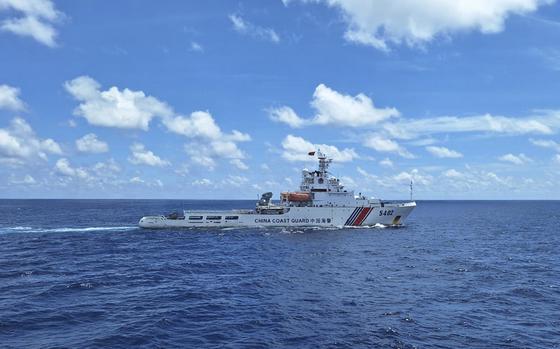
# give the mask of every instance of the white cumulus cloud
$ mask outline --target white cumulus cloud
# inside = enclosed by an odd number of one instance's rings
[[[510,189],[514,186],[515,181],[512,177],[499,175],[493,172],[482,169],[475,169],[465,165],[465,171],[458,171],[454,169],[449,169],[441,173],[441,177],[439,181],[434,183],[440,188],[447,188],[447,190],[456,190],[464,192],[469,192],[476,189],[482,188],[486,191],[496,190],[501,187]],[[531,181],[523,181],[527,183]]]
[[[450,169],[443,172],[443,176],[449,178],[462,178],[463,176],[463,174],[458,171],[454,169]]]
[[[399,155],[405,158],[414,158],[414,155],[410,153],[407,149],[400,145],[395,141],[384,137],[380,135],[370,135],[365,138],[363,145],[369,148],[371,148],[379,152],[383,152],[394,153]]]
[[[222,132],[211,115],[208,112],[198,111],[192,113],[189,117],[183,116],[179,116],[168,118],[164,118],[163,121],[164,125],[172,132],[186,136],[190,138],[201,137],[199,138],[218,139],[222,136]]]
[[[190,50],[194,52],[202,53],[204,52],[204,48],[199,43],[192,41],[190,45]]]
[[[310,119],[301,118],[290,108],[285,106],[278,108],[273,108],[269,109],[269,116],[273,121],[285,123],[294,128],[310,125],[334,125],[348,127],[356,127],[373,126],[383,121],[400,115],[399,111],[394,108],[377,108],[369,97],[361,93],[355,96],[346,95],[332,89],[323,84],[316,86],[311,105],[315,111],[315,116]]]
[[[522,153],[515,155],[510,153],[504,155],[500,157],[499,158],[500,161],[509,162],[516,165],[522,165],[531,162],[532,160],[528,157]]]
[[[459,152],[452,150],[449,149],[445,147],[433,146],[429,146],[425,148],[427,149],[426,150],[436,157],[441,158],[460,158],[464,155]]]
[[[428,174],[422,174],[418,169],[414,169],[409,172],[404,171],[392,177],[395,182],[402,183],[410,183],[411,181],[415,184],[419,184],[422,185],[427,186],[431,184],[433,180],[432,176]]]
[[[84,168],[80,168],[72,167],[68,159],[62,158],[56,162],[55,166],[55,170],[60,174],[70,177],[76,177],[82,179],[88,179],[91,177],[88,173]]]
[[[536,139],[530,139],[530,141],[533,145],[541,147],[553,149],[554,150],[560,152],[560,145],[559,143],[552,140]]]
[[[90,133],[75,141],[77,149],[81,152],[92,153],[103,153],[109,151],[109,147],[107,143],[98,139],[96,135],[92,133]]]
[[[310,104],[315,112],[314,116],[310,118],[302,118],[290,107],[284,106],[267,110],[270,119],[276,122],[284,123],[293,128],[315,125],[329,125],[361,129],[365,127],[384,132],[384,138],[417,140],[409,143],[417,146],[434,144],[433,135],[451,133],[491,133],[513,135],[533,134],[548,135],[556,133],[560,128],[560,110],[554,110],[542,111],[532,115],[521,117],[511,117],[487,114],[468,116],[440,116],[424,118],[402,118],[398,110],[392,107],[378,108],[369,97],[361,93],[355,96],[345,95],[320,83],[316,89]]]
[[[250,168],[240,159],[233,159],[229,162],[237,168],[241,170],[247,170]]]
[[[25,106],[23,102],[19,97],[20,91],[19,89],[8,85],[2,84],[4,85],[0,85],[0,109],[7,109],[17,111],[25,110]]]
[[[89,76],[81,76],[63,84],[67,91],[76,99],[80,101],[80,105],[74,110],[74,114],[83,117],[91,124],[99,126],[123,128],[148,130],[150,121],[157,116],[164,117],[172,115],[173,112],[167,104],[151,96],[147,96],[143,91],[133,91],[127,88],[120,90],[114,86],[104,91],[100,91],[101,85]]]
[[[130,178],[129,182],[135,184],[142,184],[146,183],[143,179],[138,176],[137,176]]]
[[[546,115],[518,118],[499,116],[495,116],[487,114],[483,115],[463,117],[450,116],[416,119],[402,119],[397,122],[383,124],[383,128],[393,137],[403,139],[413,139],[425,136],[444,133],[476,132],[483,133],[495,133],[515,135],[526,134],[553,134],[560,126],[560,114],[555,113],[551,113]]]
[[[214,183],[212,181],[206,178],[201,178],[203,179],[198,179],[192,182],[191,184],[194,186],[210,186]]]
[[[368,172],[362,168],[361,167],[357,167],[357,169],[358,173],[366,179],[369,180],[375,180],[379,177],[375,175]]]
[[[317,112],[312,123],[322,125],[332,124],[353,127],[358,127],[375,124],[379,122],[390,118],[399,116],[399,112],[394,108],[376,108],[371,99],[362,93],[355,96],[344,95],[320,83],[315,90],[311,104]]]
[[[54,25],[62,20],[63,14],[57,10],[54,4],[51,0],[0,0],[0,11],[13,11],[14,15],[0,22],[0,30],[10,32],[17,35],[30,37],[43,44],[50,47],[56,47],[56,42],[57,32]]]
[[[62,151],[58,143],[51,139],[39,139],[29,124],[23,118],[14,118],[9,127],[0,129],[0,158],[16,160],[29,160],[38,157],[43,159],[47,159],[47,154],[62,154]]]
[[[37,182],[34,177],[33,177],[30,175],[25,175],[23,179],[13,179],[9,182],[12,184],[21,185],[32,185],[37,184]]]
[[[263,40],[269,41],[275,43],[280,42],[280,37],[274,30],[270,28],[262,27],[255,25],[247,21],[240,16],[241,15],[231,14],[229,18],[235,31],[239,33],[247,35]]]
[[[146,149],[144,145],[140,143],[133,143],[130,148],[132,154],[131,155],[128,160],[132,163],[138,165],[144,165],[161,167],[170,165],[169,161],[161,159],[161,158],[153,153],[153,152]]]
[[[288,125],[293,128],[300,128],[307,124],[308,121],[298,116],[292,108],[285,106],[277,108],[272,108],[268,110],[269,115],[270,119],[276,122],[284,123]]]
[[[139,185],[143,185],[149,187],[158,187],[160,188],[164,186],[162,181],[158,179],[151,181],[145,180],[138,176],[137,176],[130,178],[128,182],[132,184]]]
[[[383,167],[392,168],[394,165],[392,161],[388,158],[385,158],[379,162],[379,165]]]
[[[121,169],[117,162],[113,159],[110,159],[105,162],[98,162],[93,166],[92,171],[96,173],[99,176],[111,176],[121,171]]]
[[[320,150],[330,158],[337,162],[348,162],[358,158],[357,153],[351,148],[339,149],[335,146],[323,144],[314,144],[304,139],[305,138],[289,135],[282,141],[282,157],[289,161],[310,161],[315,159],[307,153],[314,151]]]
[[[191,141],[185,148],[193,162],[208,168],[215,168],[217,158],[224,158],[230,160],[232,165],[241,169],[246,167],[242,160],[246,157],[245,153],[238,147],[238,143],[252,140],[249,134],[234,130],[228,133],[223,132],[210,113],[203,111],[196,111],[187,116],[176,114],[170,106],[152,96],[148,96],[141,91],[133,91],[127,88],[120,90],[116,87],[112,87],[102,92],[99,82],[87,76],[81,76],[65,83],[66,90],[80,102],[74,113],[85,118],[90,124],[109,127],[140,129],[148,130],[151,120],[157,117],[166,128],[171,132],[188,137]],[[133,155],[132,161],[142,162]],[[151,163],[158,163],[152,159]]]
[[[243,176],[239,176],[229,175],[229,176],[225,178],[222,182],[223,185],[231,186],[236,187],[241,187],[245,185],[245,184],[249,182],[248,178]]]
[[[523,15],[536,11],[540,6],[553,3],[553,0],[499,0],[494,1],[480,0],[402,0],[398,1],[390,0],[300,0],[304,2],[319,2],[340,10],[347,25],[344,36],[347,41],[370,46],[387,52],[391,45],[406,44],[410,46],[421,46],[431,41],[438,36],[448,36],[452,34],[470,31],[478,31],[485,34],[502,32],[507,18],[512,15]]]
[[[229,159],[233,165],[239,168],[246,166],[242,161],[246,156],[244,152],[238,147],[238,142],[245,142],[251,140],[251,137],[247,134],[234,130],[230,133],[224,133],[215,121],[210,113],[202,111],[197,111],[188,116],[179,116],[163,118],[163,123],[170,131],[190,138],[193,141],[185,145],[185,150],[193,162],[209,169],[213,169],[216,165],[216,158],[222,158]]]

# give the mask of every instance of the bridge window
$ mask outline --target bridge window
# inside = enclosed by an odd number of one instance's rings
[[[189,216],[189,220],[202,220],[203,216]]]
[[[240,217],[236,216],[226,216],[225,219],[228,220],[236,220]]]
[[[220,220],[223,218],[220,216],[207,216],[206,219],[209,220]]]

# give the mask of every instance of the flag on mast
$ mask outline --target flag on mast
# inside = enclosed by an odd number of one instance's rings
[[[315,155],[315,151],[312,151],[307,154],[310,156],[314,156]]]

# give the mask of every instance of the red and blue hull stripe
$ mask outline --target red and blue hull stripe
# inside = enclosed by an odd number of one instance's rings
[[[360,226],[367,218],[373,209],[372,207],[357,207],[353,212],[348,219],[345,224],[345,226]]]

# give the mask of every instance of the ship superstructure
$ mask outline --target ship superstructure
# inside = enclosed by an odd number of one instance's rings
[[[298,227],[312,226],[325,227],[372,226],[376,224],[393,225],[400,225],[417,205],[414,201],[398,202],[383,201],[379,199],[367,198],[360,193],[357,197],[352,190],[348,190],[341,184],[339,179],[331,176],[328,170],[332,160],[320,151],[308,153],[318,158],[318,169],[313,171],[303,170],[299,191],[281,193],[279,202],[272,202],[273,193],[269,192],[263,194],[253,210],[210,211],[206,210],[185,210],[181,213],[174,213],[169,215],[149,216],[144,217],[139,221],[139,226],[145,228],[192,227],[253,227],[257,226]]]

